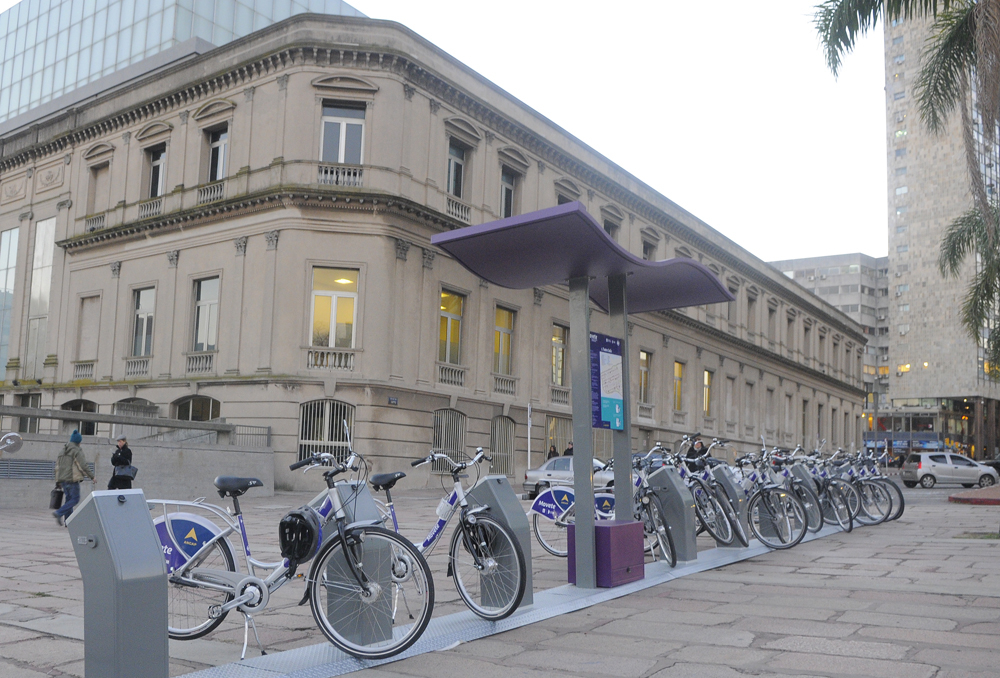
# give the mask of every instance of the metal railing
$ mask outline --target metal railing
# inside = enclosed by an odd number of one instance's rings
[[[318,183],[321,185],[332,185],[350,187],[363,187],[363,169],[358,166],[320,165],[318,169]]]
[[[149,371],[150,357],[126,358],[125,379],[131,379],[149,376]]]
[[[214,360],[214,353],[199,353],[187,355],[186,366],[186,373],[191,374],[203,374],[213,372]]]
[[[200,205],[221,200],[224,196],[224,192],[225,182],[219,180],[218,182],[199,188],[197,195],[197,204]]]
[[[99,215],[87,218],[85,222],[85,230],[89,232],[104,228],[105,224],[105,217],[104,213]]]
[[[466,223],[471,223],[471,207],[449,196],[447,199],[446,211],[448,215]]]
[[[502,375],[494,375],[494,392],[504,395],[516,396],[516,378]]]
[[[74,380],[92,380],[94,376],[95,361],[89,362],[79,362],[74,365]]]
[[[338,350],[332,349],[314,349],[307,351],[307,369],[339,370],[348,371],[353,371],[355,354],[353,351]]]
[[[239,425],[238,423],[232,437],[232,444],[237,446],[251,448],[266,447],[270,447],[271,435],[271,427],[265,426]]]
[[[464,387],[464,380],[466,369],[459,366],[438,364],[438,382],[447,385]]]
[[[138,217],[140,220],[160,215],[162,213],[163,201],[162,197],[159,197],[140,204],[138,211]]]

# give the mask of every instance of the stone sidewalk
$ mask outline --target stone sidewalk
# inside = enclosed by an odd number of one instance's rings
[[[361,673],[373,678],[473,676],[477,678],[566,675],[737,678],[747,675],[970,678],[1000,675],[997,634],[1000,630],[1000,575],[997,571],[998,541],[966,538],[995,530],[1000,514],[992,507],[948,504],[946,490],[905,490],[910,505],[900,522],[858,529],[671,582],[580,611],[431,654],[411,658]],[[8,546],[0,557],[0,677],[83,676],[82,587],[68,536],[45,511],[5,511],[2,533]],[[296,606],[303,586],[294,582],[277,592],[268,611],[257,617],[263,641],[271,652],[322,642],[308,608]],[[218,631],[202,640],[171,644],[171,675],[238,660],[243,623],[233,614]],[[242,501],[251,533],[251,545],[259,544],[261,558],[276,557],[275,526],[283,513],[311,498],[305,494],[279,494],[272,498]],[[408,511],[403,530],[412,540],[424,536],[416,525],[429,526],[438,493],[419,491],[394,494],[398,509]],[[444,549],[440,546],[429,562],[436,575],[437,616],[462,609],[452,584],[443,575]],[[533,545],[536,591],[563,583],[566,562],[543,554]]]

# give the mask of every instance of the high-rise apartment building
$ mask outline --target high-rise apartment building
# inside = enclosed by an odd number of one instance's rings
[[[888,383],[893,412],[891,421],[881,422],[874,434],[880,439],[901,434],[894,448],[947,446],[990,458],[997,453],[1000,387],[985,376],[982,352],[960,324],[960,310],[967,286],[975,271],[975,259],[970,257],[961,278],[942,278],[937,263],[941,240],[948,224],[971,207],[960,115],[954,112],[942,134],[930,133],[921,121],[914,93],[930,22],[898,20],[885,25],[885,46],[889,249],[889,354],[891,358]],[[914,416],[926,417],[934,413],[933,431],[923,427],[919,432],[934,435],[935,440],[923,441],[903,434],[914,434]]]

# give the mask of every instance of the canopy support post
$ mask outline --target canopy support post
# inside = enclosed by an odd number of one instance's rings
[[[591,375],[589,309],[589,277],[578,277],[569,280],[570,355],[574,447],[575,539],[576,584],[579,588],[596,589],[595,514],[593,483],[593,443],[591,401]]]
[[[626,274],[617,274],[608,277],[610,326],[612,336],[617,336],[621,338],[623,388],[622,401],[623,431],[612,431],[614,471],[615,521],[634,521],[633,513],[632,486],[631,473],[632,469],[631,458],[632,446],[631,423],[631,400],[628,334],[626,282]]]

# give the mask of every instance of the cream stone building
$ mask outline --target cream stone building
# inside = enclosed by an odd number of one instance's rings
[[[694,432],[735,440],[735,450],[759,449],[762,434],[771,445],[815,444],[817,437],[848,448],[861,442],[863,332],[860,326],[433,45],[396,23],[353,17],[299,15],[208,51],[189,54],[2,133],[0,143],[0,270],[6,275],[0,356],[7,364],[4,404],[132,413],[270,427],[277,487],[313,487],[314,479],[287,472],[287,464],[314,450],[344,449],[346,419],[357,447],[380,470],[395,470],[432,447],[457,451],[491,447],[496,471],[519,478],[528,464],[530,403],[530,465],[537,465],[550,445],[564,449],[570,434],[568,292],[564,285],[518,292],[486,284],[429,244],[434,233],[580,200],[621,245],[648,259],[694,257],[716,272],[738,299],[729,304],[634,316],[630,323],[631,383],[637,449]],[[593,330],[608,331],[608,318],[597,310]],[[597,435],[597,451],[610,450],[610,441]]]

